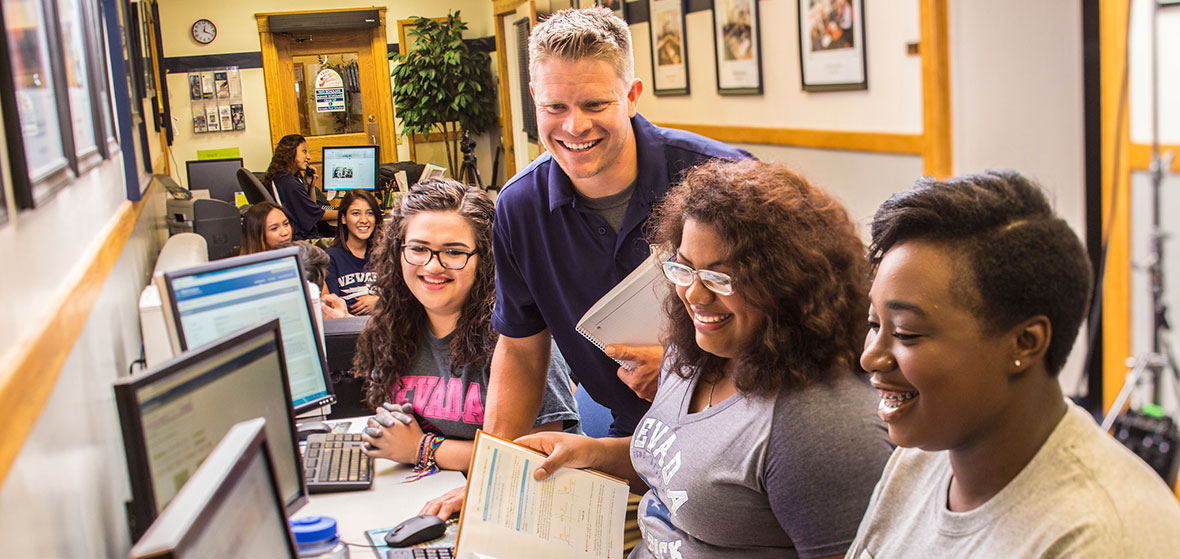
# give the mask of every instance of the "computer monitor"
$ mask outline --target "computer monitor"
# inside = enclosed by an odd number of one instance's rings
[[[175,497],[225,433],[237,422],[258,417],[266,418],[268,437],[283,503],[288,514],[293,513],[305,504],[307,495],[292,413],[278,320],[273,320],[230,335],[182,355],[142,374],[120,379],[114,386],[132,490],[132,501],[129,509],[133,537],[137,537]]]
[[[215,557],[274,557],[297,558],[298,549],[288,526],[276,473],[279,468],[272,460],[273,449],[267,436],[266,422],[261,417],[234,424],[172,501],[130,551],[130,559],[201,559]]]
[[[378,154],[378,146],[374,145],[366,146],[323,146],[322,151],[324,175],[323,180],[323,189],[328,190],[350,190],[355,189],[376,190],[377,182],[379,161]]]
[[[228,158],[224,159],[186,161],[188,187],[189,191],[200,190],[208,190],[210,198],[235,203],[235,193],[241,190],[236,175],[237,170],[243,167],[243,158]]]
[[[329,319],[325,319],[323,325],[327,363],[332,376],[335,399],[329,419],[342,419],[372,414],[372,410],[367,406],[363,380],[354,377],[352,371],[357,341],[370,317],[364,314],[363,316]]]
[[[298,414],[330,404],[335,400],[324,356],[322,341],[296,246],[283,249],[224,259],[185,269],[170,271],[159,276],[161,297],[167,299],[165,317],[177,349],[181,351],[201,345],[256,322],[273,318],[280,318],[293,409]]]

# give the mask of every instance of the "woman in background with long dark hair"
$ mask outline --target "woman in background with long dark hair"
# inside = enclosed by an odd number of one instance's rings
[[[309,164],[310,156],[308,145],[304,137],[297,134],[291,134],[283,137],[276,146],[272,159],[262,181],[266,185],[273,184],[276,200],[287,212],[292,222],[293,230],[293,239],[300,240],[323,237],[316,225],[322,220],[336,220],[338,216],[337,210],[326,210],[317,204],[314,191],[315,171]]]

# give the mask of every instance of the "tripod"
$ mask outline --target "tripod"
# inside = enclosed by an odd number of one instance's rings
[[[460,142],[460,150],[463,155],[462,162],[456,178],[460,181],[470,185],[476,186],[482,190],[484,188],[482,182],[476,163],[476,157],[473,152],[476,143],[471,137],[469,131],[464,130]]]
[[[1161,155],[1159,140],[1158,61],[1158,14],[1161,4],[1153,0],[1151,27],[1151,74],[1152,150],[1150,169],[1152,196],[1152,225],[1150,235],[1150,263],[1148,268],[1152,305],[1152,347],[1149,353],[1138,355],[1130,364],[1130,369],[1122,388],[1106,414],[1102,423],[1103,429],[1108,431],[1113,425],[1145,372],[1151,372],[1153,403],[1162,403],[1164,374],[1170,372],[1175,380],[1180,381],[1180,371],[1166,335],[1172,331],[1167,317],[1168,308],[1164,298],[1164,243],[1169,236],[1161,227],[1161,188],[1164,170],[1170,168],[1173,155],[1172,151]]]

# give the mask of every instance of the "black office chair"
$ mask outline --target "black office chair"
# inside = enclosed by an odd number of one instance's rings
[[[237,170],[236,176],[242,191],[250,204],[254,204],[265,201],[278,205],[270,192],[254,174],[243,167]]]

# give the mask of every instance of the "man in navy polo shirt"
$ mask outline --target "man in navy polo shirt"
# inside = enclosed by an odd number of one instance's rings
[[[615,357],[642,362],[634,372],[625,370],[574,330],[577,321],[594,303],[650,255],[643,229],[649,214],[684,171],[708,159],[752,157],[748,152],[687,132],[656,127],[636,113],[643,82],[634,77],[630,33],[626,23],[604,8],[560,11],[534,28],[529,43],[530,90],[535,100],[540,140],[548,151],[510,180],[498,198],[493,231],[498,293],[492,323],[501,335],[492,358],[485,429],[511,439],[525,434],[532,425],[541,403],[552,336],[585,390],[614,413],[611,436],[630,436],[655,392],[662,348],[609,347]]]

